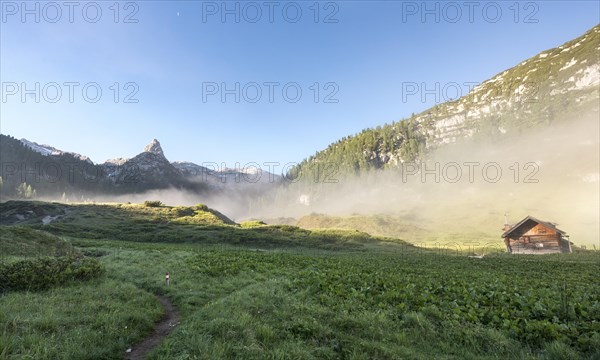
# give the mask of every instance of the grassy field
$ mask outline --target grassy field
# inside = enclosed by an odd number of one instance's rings
[[[184,221],[180,212],[195,212],[184,217],[204,216],[210,209],[151,208],[138,205],[72,205],[12,202],[0,204],[4,247],[7,253],[0,264],[63,255],[65,248],[80,257],[98,260],[104,269],[103,275],[87,280],[76,280],[42,291],[8,291],[0,297],[0,359],[45,358],[104,359],[122,358],[126,351],[151,331],[153,323],[161,318],[162,310],[153,294],[165,294],[181,312],[181,323],[150,355],[151,359],[579,359],[600,359],[600,254],[592,252],[543,256],[510,256],[502,254],[473,259],[460,254],[419,249],[398,241],[351,231],[309,231],[289,226],[265,226],[257,222],[240,226],[225,221]],[[40,225],[41,217],[63,215],[48,225]],[[20,219],[28,205],[36,216]],[[171,287],[164,286],[164,272],[171,273]],[[147,232],[160,231],[160,238]]]
[[[13,227],[1,226],[0,239],[0,260],[6,263],[26,258],[38,256],[59,256],[73,253],[77,251],[70,243],[59,237],[40,230],[36,230],[26,227]]]

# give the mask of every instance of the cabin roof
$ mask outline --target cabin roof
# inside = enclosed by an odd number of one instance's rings
[[[527,216],[522,220],[503,233],[501,237],[505,238],[507,237],[514,231],[530,220],[549,228],[555,230],[561,234],[562,235],[566,235],[566,232],[557,228],[556,225],[550,222],[542,221],[531,216]]]

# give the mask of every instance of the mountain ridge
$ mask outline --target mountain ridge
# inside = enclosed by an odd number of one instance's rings
[[[235,189],[245,189],[255,184],[259,191],[265,191],[270,186],[274,186],[281,182],[282,177],[262,170],[257,171],[250,169],[210,169],[191,162],[169,161],[165,156],[159,141],[155,139],[145,146],[143,151],[131,158],[123,158],[109,159],[102,163],[95,164],[89,157],[75,153],[63,151],[49,145],[41,145],[23,138],[19,140],[0,133],[1,161],[12,170],[7,172],[2,180],[0,190],[5,197],[20,197],[17,187],[22,183],[32,184],[38,195],[43,196],[62,192],[64,198],[85,198],[89,196],[104,194],[135,193],[142,191],[171,188],[188,190],[197,193],[217,193]],[[49,167],[57,170],[56,174],[48,174]],[[69,176],[62,176],[69,172]]]
[[[323,163],[335,163],[342,172],[359,172],[365,170],[399,167],[403,162],[420,161],[431,150],[465,139],[484,140],[506,138],[532,128],[548,125],[567,114],[573,117],[591,111],[598,112],[598,105],[600,81],[600,24],[582,35],[557,47],[545,50],[498,74],[476,86],[467,94],[455,100],[438,104],[406,119],[363,130],[359,133],[344,137],[300,162],[295,171],[309,171]]]
[[[93,163],[90,158],[77,153],[64,151],[56,148],[52,146],[45,144],[39,144],[35,142],[30,141],[24,138],[20,139],[20,141],[24,145],[37,152],[43,155],[48,156],[56,156],[64,154],[69,154],[81,160],[86,161],[90,163]]]

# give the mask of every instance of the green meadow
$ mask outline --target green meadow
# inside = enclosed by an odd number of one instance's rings
[[[272,226],[256,222],[237,224],[207,206],[170,207],[159,204],[69,204],[11,201],[0,204],[0,359],[118,359],[152,332],[155,323],[163,317],[163,310],[155,295],[165,295],[180,312],[180,324],[148,355],[151,359],[600,359],[600,253],[589,251],[542,256],[512,256],[493,252],[481,259],[469,258],[465,253],[417,248],[404,241],[350,230],[307,230],[287,225]],[[165,287],[164,274],[170,272],[171,286]],[[49,216],[55,220],[44,226],[41,220]]]

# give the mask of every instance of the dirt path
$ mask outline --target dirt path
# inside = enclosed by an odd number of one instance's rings
[[[176,308],[175,309],[169,299],[163,296],[157,296],[156,297],[163,306],[165,310],[165,314],[160,322],[156,325],[152,334],[147,337],[141,342],[132,348],[132,351],[126,354],[124,358],[127,360],[138,360],[145,359],[147,354],[162,342],[169,334],[179,323],[179,314]]]

